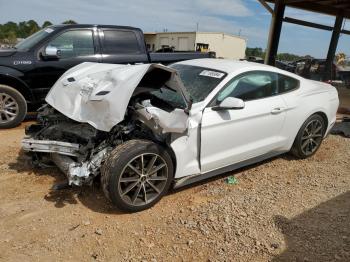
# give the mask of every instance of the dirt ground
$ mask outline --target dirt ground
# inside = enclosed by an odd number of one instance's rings
[[[149,210],[134,214],[124,214],[117,211],[108,203],[97,186],[57,191],[50,190],[53,184],[65,179],[56,168],[44,169],[32,169],[27,158],[20,150],[20,141],[24,133],[23,128],[28,122],[17,128],[0,132],[0,261],[7,261],[350,261],[350,140],[339,136],[329,136],[314,157],[306,160],[298,160],[286,155],[228,174],[216,178],[169,194],[154,207]],[[239,183],[231,186],[224,181],[226,177],[234,174]]]

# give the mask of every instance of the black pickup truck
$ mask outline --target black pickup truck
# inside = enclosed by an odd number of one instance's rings
[[[80,25],[58,25],[48,27],[32,35],[19,43],[13,49],[0,49],[0,128],[11,128],[21,123],[28,111],[35,111],[42,103],[49,90],[60,76],[68,69],[80,63],[85,62],[116,63],[120,64],[155,63],[167,64],[183,60],[211,57],[215,57],[215,53],[185,52],[161,53],[149,53],[146,47],[142,30],[137,28],[121,26],[91,25]]]

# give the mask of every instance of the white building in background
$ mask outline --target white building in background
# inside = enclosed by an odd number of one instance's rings
[[[186,51],[205,50],[207,46],[209,51],[216,52],[216,57],[234,59],[240,59],[245,57],[246,44],[247,40],[242,37],[220,32],[159,32],[155,33],[144,33],[147,47],[151,51],[155,51],[164,48],[173,47],[175,51]]]

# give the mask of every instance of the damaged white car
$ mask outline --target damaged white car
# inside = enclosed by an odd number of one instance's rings
[[[69,185],[91,184],[95,178],[100,178],[105,195],[120,209],[127,211],[138,211],[151,207],[172,187],[178,187],[269,158],[290,151],[300,158],[305,158],[314,154],[335,122],[339,100],[336,89],[330,85],[305,79],[277,68],[253,63],[214,59],[199,59],[176,63],[168,67],[156,64],[132,65],[122,65],[91,63],[83,63],[67,71],[55,84],[46,98],[47,105],[40,110],[37,124],[28,127],[22,145],[24,150],[31,153],[35,162],[44,164],[53,162],[67,175]]]

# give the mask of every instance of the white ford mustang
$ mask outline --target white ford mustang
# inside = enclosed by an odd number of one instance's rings
[[[336,89],[330,85],[306,79],[276,68],[254,63],[215,59],[199,59],[176,63],[168,67],[160,65],[122,65],[83,63],[67,71],[56,83],[46,98],[48,104],[41,109],[37,124],[30,126],[22,143],[24,150],[32,154],[36,163],[54,162],[66,175],[69,185],[91,184],[94,179],[100,178],[105,195],[120,209],[133,212],[151,207],[166,193],[171,186],[178,187],[291,151],[297,158],[305,158],[314,154],[334,124],[339,101]]]

